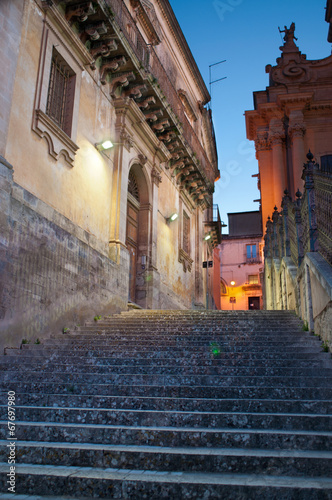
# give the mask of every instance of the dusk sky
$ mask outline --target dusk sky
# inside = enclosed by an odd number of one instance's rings
[[[281,53],[279,49],[283,42],[277,26],[283,29],[294,21],[296,26],[295,35],[298,39],[296,43],[308,59],[319,59],[327,57],[331,54],[331,45],[327,41],[328,25],[325,21],[325,12],[326,0],[280,0],[276,1],[256,0],[170,0],[173,9],[208,88],[209,88],[209,66],[226,58],[226,62],[212,68],[212,81],[227,76],[225,80],[212,85],[212,110],[217,142],[221,178],[215,185],[214,203],[218,203],[222,220],[227,223],[227,213],[258,210],[259,204],[252,201],[260,197],[257,187],[257,179],[250,176],[258,172],[254,143],[246,140],[244,111],[253,109],[253,91],[265,89],[268,84],[268,76],[265,72],[265,66],[269,64],[276,65],[276,59]],[[229,228],[225,228],[222,232],[227,233]]]

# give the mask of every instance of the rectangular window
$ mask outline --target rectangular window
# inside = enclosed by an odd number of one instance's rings
[[[321,157],[321,169],[323,172],[332,173],[332,155],[326,155]]]
[[[69,136],[71,136],[75,83],[75,74],[56,50],[53,48],[47,101],[46,114]]]
[[[246,247],[246,251],[247,259],[255,259],[257,258],[257,254],[256,245],[247,245]]]
[[[190,252],[190,219],[186,212],[184,210],[183,213],[183,249],[189,256]]]
[[[248,283],[251,284],[259,284],[259,279],[257,274],[253,274],[255,275],[248,275]]]

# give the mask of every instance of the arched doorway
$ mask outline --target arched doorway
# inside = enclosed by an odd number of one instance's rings
[[[131,168],[128,179],[127,217],[126,238],[126,245],[129,252],[129,301],[136,302],[136,279],[137,265],[139,225],[140,195],[137,180],[134,173]]]
[[[126,243],[130,258],[129,267],[129,300],[145,308],[149,305],[149,281],[146,276],[150,269],[151,259],[151,247],[152,207],[150,202],[151,196],[151,186],[147,175],[143,167],[138,163],[134,163],[129,172],[128,179],[127,211],[126,232]]]

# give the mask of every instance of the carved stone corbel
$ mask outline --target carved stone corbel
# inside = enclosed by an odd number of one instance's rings
[[[121,56],[110,59],[103,60],[101,67],[101,75],[100,80],[103,85],[106,84],[106,79],[109,72],[113,73],[117,71],[121,66],[125,65],[127,61],[125,57],[124,56]]]
[[[151,172],[151,178],[153,183],[158,187],[162,181],[162,177],[158,170],[157,170],[155,166],[154,166]]]
[[[116,76],[112,76],[110,82],[110,94],[113,95],[115,94],[116,88],[120,87],[124,87],[128,86],[130,82],[135,80],[135,76],[133,72],[126,72],[124,73],[116,74]],[[106,85],[106,80],[105,83]]]
[[[138,85],[131,87],[127,90],[124,93],[125,96],[128,96],[135,99],[137,98],[141,98],[143,94],[143,93],[147,91],[147,87],[144,83],[143,85]]]
[[[84,22],[89,18],[87,17],[95,13],[96,11],[91,1],[87,2],[83,2],[68,6],[67,5],[65,17],[70,24],[73,17],[77,17],[79,22]]]
[[[148,109],[150,105],[155,104],[156,104],[156,100],[154,96],[150,96],[148,97],[136,100],[136,101],[141,110],[143,110]]]

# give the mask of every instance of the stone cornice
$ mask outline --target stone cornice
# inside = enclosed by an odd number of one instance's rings
[[[308,93],[294,94],[288,94],[278,95],[277,100],[277,104],[288,114],[293,110],[303,110],[307,105],[311,103],[315,92],[306,92]]]
[[[186,61],[188,69],[189,69],[201,92],[203,97],[202,102],[203,105],[209,102],[211,98],[195,60],[184,36],[180,26],[175,16],[172,8],[168,0],[156,0],[172,33],[182,54]]]

